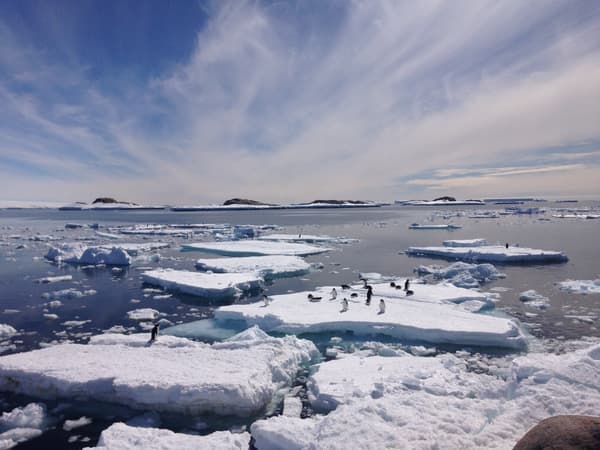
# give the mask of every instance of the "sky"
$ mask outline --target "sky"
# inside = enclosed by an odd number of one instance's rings
[[[101,195],[144,204],[201,205],[238,197],[280,203],[328,199],[392,200],[431,199],[447,194],[460,199],[523,196],[556,199],[600,199],[600,2],[593,0],[488,1],[484,0],[393,0],[203,1],[177,0],[5,0],[0,3],[0,200],[90,201]]]

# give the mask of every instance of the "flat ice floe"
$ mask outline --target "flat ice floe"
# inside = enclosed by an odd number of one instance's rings
[[[534,290],[528,290],[521,293],[518,299],[523,302],[527,305],[534,308],[541,309],[546,309],[550,306],[550,302],[548,298],[538,293]]]
[[[292,234],[270,234],[260,236],[256,239],[264,241],[293,242],[320,243],[340,243],[344,244],[356,241],[355,239],[350,239],[346,238],[321,235]]]
[[[474,247],[487,246],[488,244],[487,240],[480,238],[473,239],[449,240],[443,240],[443,245],[446,247]]]
[[[249,326],[258,325],[264,330],[298,334],[315,332],[338,331],[344,332],[350,330],[358,334],[369,335],[379,334],[391,336],[396,338],[438,343],[516,348],[523,348],[526,344],[525,337],[517,324],[512,320],[469,312],[458,305],[450,304],[440,297],[445,291],[461,289],[448,284],[445,289],[439,289],[430,296],[421,293],[420,298],[407,297],[403,298],[385,296],[386,291],[375,286],[372,304],[368,307],[363,299],[353,299],[348,296],[349,309],[344,312],[340,304],[340,298],[345,297],[345,293],[339,294],[337,300],[330,300],[327,290],[313,292],[313,296],[322,297],[320,301],[309,301],[307,292],[273,296],[267,307],[261,302],[251,304],[222,306],[215,311],[215,319],[220,322],[230,320],[242,320]],[[380,298],[385,298],[386,310],[383,314],[379,313],[378,303]],[[403,295],[393,288],[388,287],[390,295]],[[423,285],[424,289],[432,286]]]
[[[222,415],[250,416],[263,410],[281,387],[290,385],[300,367],[320,355],[312,342],[289,336],[274,339],[255,327],[222,342],[210,345],[171,336],[161,336],[153,343],[148,342],[149,335],[128,335],[108,334],[91,337],[89,345],[73,344],[61,344],[42,349],[0,357],[0,389],[47,399],[63,399],[96,400],[127,405],[135,409],[197,414],[208,413]]]
[[[246,432],[240,433],[232,433],[228,431],[218,431],[205,436],[177,433],[165,429],[129,426],[123,423],[115,423],[101,433],[97,446],[92,449],[103,450],[131,450],[142,449],[149,450],[158,449],[197,450],[248,450],[250,439],[250,434]]]
[[[282,242],[274,242],[254,240],[243,240],[240,241],[202,242],[198,243],[184,244],[180,247],[185,251],[199,251],[227,256],[248,256],[279,255],[304,256],[322,253],[329,251],[329,248],[312,246],[305,244]]]
[[[278,255],[272,255],[270,256],[242,257],[238,257],[207,259],[199,259],[196,263],[196,269],[203,271],[209,271],[217,273],[248,272],[255,272],[266,278],[275,278],[299,276],[308,273],[310,269],[311,265],[301,258],[296,256]]]
[[[409,247],[404,253],[413,256],[438,257],[449,259],[454,259],[468,261],[485,261],[505,263],[556,263],[568,261],[567,255],[559,251],[534,249],[530,248],[512,246],[508,248],[501,245],[489,245],[487,246],[470,247],[466,248],[441,246],[442,247]]]
[[[327,410],[336,408],[326,416],[316,415],[308,419],[279,416],[255,422],[250,429],[257,449],[273,450],[283,443],[285,448],[410,448],[420,449],[443,448],[492,448],[510,450],[527,430],[544,418],[561,414],[597,415],[597,406],[600,402],[600,346],[596,343],[583,349],[561,355],[531,354],[517,358],[505,368],[481,374],[468,371],[464,361],[450,354],[430,358],[407,356],[382,358],[349,355],[343,359],[322,363],[309,381],[310,397],[316,406]]]
[[[600,278],[595,280],[569,280],[558,283],[560,289],[575,293],[584,294],[600,294]]]
[[[446,230],[450,230],[459,229],[463,227],[451,224],[422,224],[414,223],[408,226],[409,229],[424,230],[439,230],[441,229]]]
[[[260,289],[263,279],[258,273],[206,273],[181,270],[167,269],[157,269],[142,273],[142,278],[145,283],[160,286],[167,290],[176,291],[192,295],[219,298],[228,298],[241,294],[239,293]]]

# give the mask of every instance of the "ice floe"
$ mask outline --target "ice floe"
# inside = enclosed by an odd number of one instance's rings
[[[408,226],[409,229],[422,230],[453,230],[462,228],[461,226],[450,224],[422,224],[414,223]]]
[[[442,244],[446,247],[474,247],[487,246],[488,244],[487,240],[480,238],[473,239],[451,240],[444,240]]]
[[[521,293],[518,299],[523,302],[528,306],[539,309],[545,309],[549,308],[550,302],[548,298],[538,293],[534,290],[528,290]]]
[[[141,308],[136,310],[128,311],[127,313],[129,320],[146,321],[151,321],[157,318],[161,314],[157,310],[150,308]]]
[[[391,336],[396,338],[438,343],[516,348],[523,348],[526,344],[525,338],[518,325],[512,320],[469,312],[457,305],[450,304],[441,296],[452,290],[468,291],[447,284],[445,287],[436,289],[430,296],[423,294],[413,297],[400,297],[401,293],[394,288],[388,287],[389,291],[374,286],[374,300],[384,298],[387,306],[384,314],[379,313],[375,304],[370,306],[366,305],[364,299],[356,300],[348,295],[348,306],[347,310],[340,306],[340,299],[347,298],[345,293],[339,294],[337,300],[330,300],[328,288],[312,293],[313,301],[309,300],[307,292],[271,296],[272,301],[266,307],[262,302],[243,305],[239,304],[220,307],[215,312],[215,319],[219,321],[236,320],[243,321],[249,326],[258,325],[265,330],[299,334],[313,332],[340,331],[342,332],[350,330],[358,334],[372,335],[379,334]],[[395,298],[386,296],[386,292],[399,296]],[[481,298],[485,298],[481,293],[473,293]],[[424,284],[422,288],[432,288]]]
[[[575,293],[584,294],[600,294],[600,278],[595,280],[568,280],[558,283],[560,289]]]
[[[92,289],[80,291],[79,289],[72,288],[65,289],[56,291],[48,292],[42,294],[42,298],[49,300],[73,299],[77,299],[86,296],[94,295],[98,292]]]
[[[534,354],[518,357],[504,369],[505,374],[477,373],[467,370],[464,360],[448,354],[432,358],[405,356],[389,358],[353,356],[321,364],[309,381],[311,396],[315,405],[326,410],[336,408],[325,416],[317,415],[305,420],[283,416],[256,421],[250,429],[257,449],[270,450],[283,447],[293,449],[316,448],[487,448],[510,449],[527,430],[546,417],[559,414],[576,414],[597,415],[597,406],[600,401],[600,345],[596,345],[562,355]]]
[[[185,251],[199,251],[227,256],[248,256],[279,255],[304,256],[322,253],[329,251],[330,249],[323,247],[318,247],[305,244],[282,242],[274,242],[254,240],[244,240],[240,241],[204,242],[197,243],[184,244],[180,247]]]
[[[13,327],[11,325],[5,324],[0,324],[0,339],[6,339],[17,334],[17,330]]]
[[[59,263],[63,262],[68,263],[86,265],[96,265],[100,264],[113,265],[131,265],[131,259],[128,253],[122,248],[114,246],[110,247],[88,247],[81,243],[65,243],[58,247],[51,247],[45,256],[46,259]]]
[[[337,243],[344,244],[357,241],[355,239],[351,239],[339,237],[335,237],[323,235],[311,235],[299,233],[300,234],[272,234],[259,236],[257,240],[284,242],[295,242],[318,243]]]
[[[274,278],[300,276],[309,272],[311,265],[301,258],[296,256],[280,255],[271,255],[269,256],[243,257],[217,258],[211,259],[199,259],[196,263],[196,269],[203,271],[208,271],[217,273],[246,272],[254,272],[265,278]]]
[[[92,337],[87,345],[63,344],[23,353],[0,357],[0,389],[47,399],[66,398],[91,399],[127,405],[133,408],[194,414],[210,413],[220,415],[250,416],[263,410],[281,388],[291,383],[300,367],[318,356],[318,351],[312,342],[289,336],[274,339],[255,327],[226,341],[210,345],[171,336],[161,336],[153,343],[148,342],[149,335],[128,335],[108,334]]]
[[[263,281],[262,277],[256,273],[206,273],[181,270],[167,269],[156,269],[142,273],[142,278],[145,283],[160,286],[165,289],[199,296],[219,298],[230,298],[244,292],[256,290],[260,289]]]
[[[532,248],[512,246],[508,247],[501,245],[489,245],[487,246],[481,246],[464,248],[443,246],[439,247],[409,247],[404,253],[413,256],[438,257],[449,259],[453,259],[469,261],[487,261],[503,263],[531,263],[535,264],[546,263],[558,263],[568,261],[567,257],[563,252],[551,250],[532,249]]]
[[[443,268],[435,265],[431,266],[422,265],[415,268],[415,272],[421,276],[426,275],[432,275],[437,279],[445,279],[456,286],[464,288],[478,288],[482,283],[506,277],[506,275],[498,271],[493,265],[488,263],[478,264],[472,264],[459,261]]]
[[[35,438],[41,435],[50,423],[46,410],[46,405],[39,403],[31,403],[23,407],[18,407],[9,412],[3,412],[0,418],[0,448],[4,449],[11,448],[22,442]]]
[[[234,433],[227,431],[219,431],[203,436],[179,433],[175,433],[166,429],[130,426],[123,423],[115,423],[101,433],[97,446],[93,449],[102,450],[135,450],[139,449],[152,450],[166,449],[189,450],[245,450],[249,448],[250,436],[248,432]]]
[[[35,281],[39,283],[52,283],[64,281],[71,281],[72,279],[72,275],[63,275],[61,276],[51,276],[40,278],[36,280]]]

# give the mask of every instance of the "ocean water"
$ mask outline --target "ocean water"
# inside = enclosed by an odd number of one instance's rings
[[[482,290],[500,294],[494,314],[505,314],[519,319],[535,339],[560,341],[600,335],[600,295],[583,295],[561,291],[555,283],[567,280],[586,280],[600,278],[600,219],[560,219],[551,217],[555,208],[600,208],[600,203],[581,202],[576,204],[537,203],[532,205],[547,209],[545,214],[507,215],[497,218],[475,219],[467,217],[472,211],[482,209],[503,211],[503,206],[435,208],[388,206],[382,208],[207,212],[10,210],[0,211],[0,322],[15,327],[19,332],[2,351],[6,354],[39,348],[42,344],[66,341],[85,342],[90,335],[101,333],[114,326],[123,326],[130,332],[150,332],[144,324],[128,319],[127,312],[139,308],[152,308],[161,312],[174,325],[212,317],[214,309],[223,302],[174,293],[170,298],[155,298],[141,281],[142,268],[165,267],[193,270],[195,259],[211,256],[197,252],[180,252],[179,245],[191,239],[165,236],[126,236],[116,242],[167,242],[171,247],[155,251],[160,255],[158,261],[148,258],[135,259],[131,267],[115,273],[111,267],[83,268],[67,264],[58,266],[43,259],[49,245],[75,241],[105,243],[112,241],[98,237],[91,228],[66,229],[66,223],[98,224],[100,232],[110,227],[149,224],[271,224],[281,228],[278,232],[297,234],[319,234],[359,239],[354,243],[329,245],[331,252],[306,258],[308,262],[319,263],[322,268],[302,277],[276,280],[265,288],[270,295],[358,281],[358,272],[375,272],[402,277],[414,276],[413,269],[419,265],[448,265],[445,260],[406,256],[403,252],[408,246],[439,245],[446,239],[486,238],[490,243],[510,243],[528,247],[564,251],[569,258],[566,263],[535,265],[496,265],[507,277],[482,286]],[[72,404],[60,407],[67,418],[77,418],[85,413],[94,417],[94,424],[68,432],[57,429],[20,446],[28,449],[50,444],[65,448],[78,448],[95,443],[100,431],[117,419],[129,417],[135,413],[109,405]],[[45,307],[44,293],[72,287],[81,291],[92,290],[97,293],[77,299],[61,300],[62,306],[54,308]],[[550,306],[545,310],[534,309],[519,300],[519,293],[532,289],[549,298]],[[407,225],[414,223],[452,223],[463,227],[456,230],[410,230]],[[29,399],[4,394],[0,396],[4,411],[15,405],[24,405]],[[186,428],[186,417],[163,417],[163,423],[175,430]],[[72,281],[44,284],[36,283],[35,279],[55,275],[72,275]],[[248,421],[229,421],[220,419],[211,424],[211,429],[224,429],[232,425],[245,425]],[[207,341],[217,336],[207,320]],[[43,313],[57,314],[57,320],[44,319]],[[252,302],[258,298],[239,298],[235,302]],[[309,336],[319,344],[328,337]],[[59,405],[48,403],[50,409]],[[195,239],[209,240],[206,236]]]

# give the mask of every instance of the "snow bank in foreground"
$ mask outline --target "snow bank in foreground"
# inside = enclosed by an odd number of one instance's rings
[[[558,283],[560,289],[575,293],[586,294],[600,294],[600,278],[595,280],[569,280],[562,282]]]
[[[506,263],[553,263],[564,262],[568,260],[567,256],[562,252],[550,250],[544,250],[521,247],[507,247],[499,245],[492,246],[483,246],[463,248],[459,247],[448,247],[444,246],[438,247],[409,247],[405,253],[413,256],[438,257],[449,259],[456,259],[468,261],[488,261]]]
[[[254,240],[244,240],[240,241],[204,242],[199,243],[183,244],[180,248],[185,251],[199,251],[227,256],[248,256],[279,255],[304,256],[322,253],[329,251],[330,249],[323,247],[318,247],[305,244],[282,242],[274,242]]]
[[[488,263],[480,264],[471,264],[458,261],[444,268],[435,265],[431,266],[422,265],[416,268],[415,272],[420,275],[432,275],[437,279],[445,279],[456,286],[466,288],[478,288],[482,283],[506,277],[506,275],[498,271],[493,265]]]
[[[210,413],[220,415],[250,416],[264,409],[279,389],[290,384],[300,367],[320,354],[312,342],[289,336],[274,339],[255,327],[221,343],[209,345],[171,336],[160,336],[155,343],[148,343],[149,334],[130,336],[110,334],[93,337],[88,345],[72,344],[57,345],[39,350],[0,357],[0,389],[47,399],[90,399],[123,404],[134,408],[194,414]]]
[[[321,364],[318,371],[310,380],[313,399],[336,409],[325,416],[318,415],[306,420],[281,416],[255,422],[250,429],[256,445],[260,450],[315,448],[408,448],[421,449],[444,448],[479,448],[510,449],[528,429],[546,417],[561,414],[597,415],[600,402],[600,345],[596,344],[564,355],[532,354],[516,358],[507,369],[505,378],[468,371],[463,361],[451,355],[443,355],[433,358],[420,358],[409,356],[383,358],[379,357],[363,358],[358,355]]]
[[[147,283],[160,286],[165,289],[177,291],[193,295],[218,298],[230,298],[240,294],[242,292],[260,289],[263,279],[257,273],[213,273],[209,274],[205,273],[168,269],[157,269],[142,273],[142,280]]]
[[[438,288],[430,298],[414,296],[402,298],[385,297],[383,287],[373,286],[374,295],[371,306],[366,305],[364,296],[360,299],[348,296],[349,308],[345,312],[340,304],[340,298],[347,295],[344,291],[338,295],[336,300],[331,300],[326,289],[311,294],[321,297],[321,301],[309,301],[307,292],[273,296],[267,307],[261,302],[250,304],[240,304],[224,306],[215,311],[216,321],[238,320],[245,321],[247,325],[258,325],[263,329],[296,334],[312,332],[343,331],[351,330],[356,333],[369,335],[382,334],[401,339],[417,340],[435,343],[521,348],[525,346],[525,338],[518,325],[511,320],[468,312],[457,305],[444,302],[438,296],[444,291],[444,287]],[[387,306],[384,314],[379,313],[378,303],[380,298],[384,298]],[[447,284],[445,290],[464,290]],[[429,285],[414,287],[415,293]],[[401,291],[389,288],[394,294]]]
[[[134,427],[121,423],[116,423],[103,431],[95,449],[102,450],[136,450],[140,449],[149,450],[169,449],[186,450],[245,450],[249,448],[250,435],[246,432],[235,434],[228,431],[220,431],[204,436],[175,433],[166,429]]]
[[[31,403],[22,408],[18,407],[9,412],[4,412],[0,418],[0,448],[4,449],[13,447],[20,443],[37,437],[43,433],[48,424],[45,404]]]
[[[272,255],[270,256],[242,257],[219,258],[213,259],[199,259],[196,263],[196,269],[203,271],[211,271],[216,273],[245,272],[254,272],[259,274],[263,277],[271,278],[275,278],[299,276],[308,273],[311,265],[298,256],[277,255]]]

